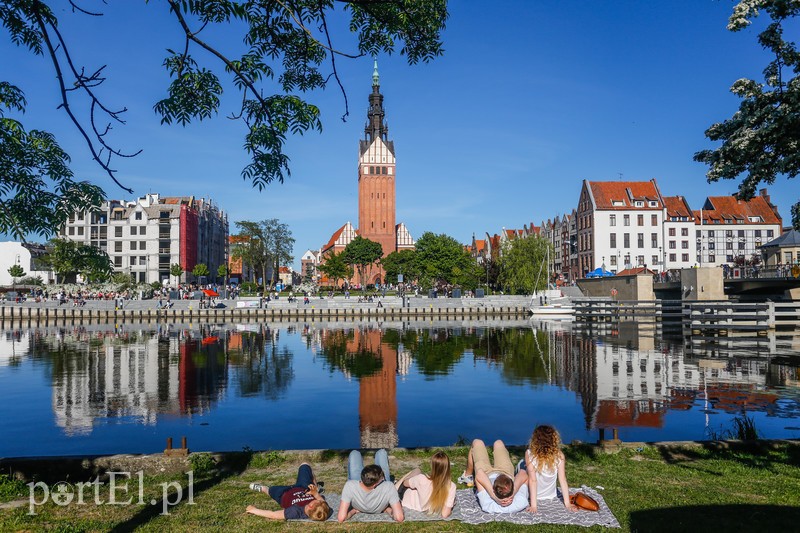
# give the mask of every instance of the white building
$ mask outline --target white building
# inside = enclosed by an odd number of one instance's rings
[[[44,252],[44,248],[38,245],[25,244],[8,240],[7,242],[0,242],[0,285],[7,286],[11,286],[14,282],[14,280],[8,271],[13,265],[20,265],[23,269],[25,273],[23,277],[35,277],[39,276],[45,284],[53,282],[54,276],[52,271],[42,269],[37,263],[37,258]],[[16,281],[19,282],[19,277]]]
[[[116,272],[128,273],[136,282],[144,283],[174,281],[170,273],[171,264],[180,264],[184,271],[183,280],[192,280],[191,272],[196,264],[203,263],[208,267],[211,279],[216,278],[218,266],[227,264],[228,248],[228,223],[226,214],[209,200],[190,197],[161,197],[157,194],[148,194],[133,201],[108,200],[96,211],[74,213],[59,233],[60,237],[94,246],[108,253]]]
[[[644,182],[590,182],[584,179],[577,212],[578,276],[582,277],[604,264],[607,270],[615,273],[626,268],[660,266],[663,249],[662,233],[664,217],[664,203],[656,181],[652,180]]]
[[[664,263],[665,270],[674,270],[693,267],[697,263],[694,251],[695,225],[697,220],[687,202],[683,196],[663,197],[666,213],[664,223],[664,246],[661,259]]]
[[[694,235],[697,266],[717,266],[725,264],[731,265],[738,260],[747,261],[755,254],[760,255],[759,246],[781,235],[782,227],[782,220],[776,208],[771,202],[766,189],[762,189],[759,195],[748,201],[739,200],[736,196],[708,197],[700,211],[694,211],[696,222]]]

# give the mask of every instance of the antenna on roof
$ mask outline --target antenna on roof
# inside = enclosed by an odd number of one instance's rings
[[[623,177],[623,173],[622,172],[618,172],[618,176],[620,181],[622,181]]]

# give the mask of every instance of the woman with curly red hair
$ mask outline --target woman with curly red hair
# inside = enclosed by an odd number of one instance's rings
[[[561,448],[561,441],[560,436],[556,429],[547,425],[541,425],[536,427],[531,437],[529,447],[525,453],[524,469],[527,472],[530,504],[527,510],[531,512],[537,512],[537,500],[557,498],[556,481],[560,486],[564,503],[567,510],[576,511],[575,506],[570,502],[569,489],[565,472],[566,460]]]

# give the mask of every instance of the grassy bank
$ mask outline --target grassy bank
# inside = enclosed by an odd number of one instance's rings
[[[750,530],[794,531],[800,523],[800,443],[778,442],[739,446],[710,443],[703,446],[649,446],[607,454],[593,447],[569,446],[564,450],[568,460],[567,475],[571,486],[603,486],[603,496],[625,531]],[[29,516],[27,505],[14,509],[0,509],[0,531],[48,531],[71,532],[94,531],[204,531],[303,530],[394,531],[401,530],[446,531],[471,531],[479,528],[455,522],[412,523],[396,526],[391,524],[351,523],[345,525],[272,522],[243,513],[248,504],[278,509],[267,497],[248,490],[249,482],[259,481],[272,485],[293,482],[298,464],[308,460],[329,491],[339,492],[345,479],[346,454],[338,452],[292,453],[269,452],[229,454],[216,460],[205,454],[194,455],[190,462],[177,463],[171,473],[160,468],[145,468],[143,501],[158,500],[157,505],[95,506],[90,489],[86,490],[87,505],[58,506],[51,502],[36,508],[36,516]],[[161,515],[161,483],[176,481],[186,486],[185,468],[194,470],[194,506],[184,502],[170,509],[167,516]],[[427,461],[432,450],[396,451],[389,456],[393,473],[401,474]],[[448,448],[455,480],[465,465],[466,448]],[[21,487],[0,479],[0,498],[13,499]],[[480,526],[481,531],[529,530],[527,527],[499,524],[492,527]],[[137,498],[138,483],[131,482],[129,494],[118,493],[117,499]],[[571,529],[563,526],[537,526],[537,531],[562,531]],[[105,485],[100,490],[101,501],[108,501],[108,492]],[[513,449],[512,456],[521,457],[521,449]]]

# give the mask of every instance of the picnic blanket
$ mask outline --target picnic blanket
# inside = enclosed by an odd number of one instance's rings
[[[593,489],[585,486],[580,489],[570,489],[571,493],[581,491],[593,497],[600,506],[599,511],[595,512],[581,510],[576,512],[568,512],[560,499],[538,501],[538,512],[534,514],[525,512],[505,514],[486,513],[481,510],[473,489],[463,489],[457,490],[455,507],[452,514],[447,519],[404,508],[405,521],[422,521],[457,520],[470,524],[483,524],[493,522],[508,522],[518,524],[534,524],[547,523],[586,526],[601,525],[607,527],[620,527],[619,523],[610,510],[601,495]],[[392,518],[385,513],[377,514],[358,513],[349,520],[355,522],[393,522]],[[326,493],[325,498],[334,512],[328,521],[336,521],[336,515],[340,502],[340,495],[336,493]]]

